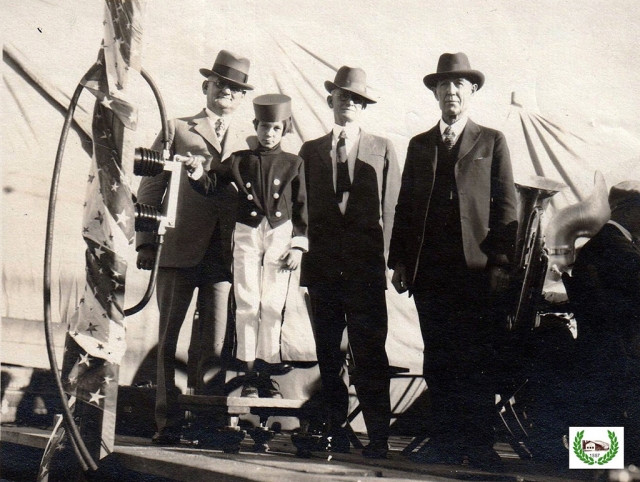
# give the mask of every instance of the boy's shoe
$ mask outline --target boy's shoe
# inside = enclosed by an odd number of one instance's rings
[[[283,396],[279,389],[279,383],[273,380],[268,376],[261,376],[259,379],[258,388],[259,398],[265,398],[282,399]]]
[[[253,381],[248,381],[244,383],[244,384],[241,391],[241,397],[246,398],[259,398],[259,391],[256,385]]]
[[[318,444],[318,450],[323,451],[328,451],[336,453],[350,453],[350,448],[351,444],[346,431],[343,429],[339,429],[323,436]]]

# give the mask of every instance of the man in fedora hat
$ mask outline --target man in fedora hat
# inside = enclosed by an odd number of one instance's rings
[[[193,191],[185,174],[179,189],[175,228],[167,231],[161,253],[157,282],[157,298],[160,315],[157,372],[156,416],[157,432],[153,438],[154,443],[167,444],[179,442],[182,417],[178,404],[179,390],[175,386],[176,350],[179,333],[196,288],[198,289],[197,304],[198,316],[194,323],[189,354],[190,369],[196,364],[196,373],[190,372],[189,386],[203,389],[203,368],[213,356],[218,366],[221,362],[227,322],[227,305],[231,284],[232,234],[235,223],[235,205],[238,197],[233,188],[219,192],[216,196],[206,198]],[[169,124],[169,138],[171,154],[204,156],[204,170],[217,170],[232,152],[248,147],[246,134],[233,119],[233,114],[244,99],[247,90],[254,88],[247,83],[250,61],[225,50],[220,50],[211,69],[199,69],[205,79],[202,84],[202,92],[206,97],[206,107],[196,115],[172,120]],[[162,173],[154,177],[143,177],[138,192],[138,202],[161,208],[170,178]],[[138,268],[152,269],[157,247],[152,233],[137,233]],[[164,146],[160,134],[152,148],[161,151]]]
[[[609,197],[611,218],[579,251],[570,277],[563,276],[578,325],[576,371],[574,393],[579,394],[569,404],[574,411],[570,421],[571,425],[588,426],[624,426],[626,443],[625,458],[627,464],[640,464],[640,181],[625,181],[611,187]]]
[[[430,440],[412,458],[423,463],[461,463],[465,454],[472,465],[485,469],[501,469],[501,460],[493,449],[494,387],[492,376],[493,350],[498,318],[490,310],[492,296],[504,289],[508,282],[509,257],[513,254],[517,226],[515,190],[509,153],[504,136],[501,132],[475,124],[466,114],[474,94],[484,85],[484,74],[471,68],[465,53],[445,54],[440,57],[436,73],[424,76],[424,83],[434,94],[442,113],[440,121],[430,130],[411,139],[402,176],[402,185],[396,211],[388,265],[394,271],[392,282],[399,293],[409,290],[415,301],[425,348],[424,374],[431,399]]]
[[[350,446],[347,434],[348,390],[341,376],[345,356],[341,349],[341,341],[346,326],[355,368],[352,378],[361,406],[370,441],[363,451],[364,457],[383,458],[387,456],[390,413],[389,386],[389,366],[385,348],[387,332],[387,314],[385,298],[386,280],[385,258],[388,248],[401,175],[393,146],[389,140],[366,133],[358,126],[358,120],[367,106],[376,102],[367,92],[366,75],[362,69],[343,66],[338,71],[333,82],[325,81],[328,106],[332,109],[335,124],[328,134],[303,144],[299,155],[305,160],[309,221],[309,251],[303,257],[301,284],[308,287],[312,306],[316,346],[325,403],[330,413],[328,436],[333,451],[348,453]]]

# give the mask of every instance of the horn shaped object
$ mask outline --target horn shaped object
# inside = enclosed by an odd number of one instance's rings
[[[519,219],[516,248],[516,261],[519,268],[524,268],[527,247],[526,244],[531,230],[539,230],[540,219],[547,207],[552,196],[566,188],[566,184],[541,176],[530,176],[515,184],[519,196],[518,209],[518,221]]]
[[[608,202],[608,191],[603,174],[595,170],[593,191],[587,199],[559,210],[552,218],[545,237],[545,244],[548,251],[550,270],[548,277],[560,279],[561,273],[569,270],[575,260],[575,242],[580,237],[593,237],[610,218],[610,208]]]
[[[534,326],[548,262],[542,234],[542,218],[552,196],[567,186],[563,183],[539,176],[528,178],[522,182],[516,183],[516,188],[519,195],[519,211],[518,216],[519,222],[516,246],[516,264],[512,283],[514,299],[513,311],[507,315],[507,325],[509,329],[522,330],[528,330]]]

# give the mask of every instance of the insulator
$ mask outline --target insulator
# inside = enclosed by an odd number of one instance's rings
[[[156,208],[147,204],[135,203],[135,231],[140,232],[157,232],[162,218],[160,211]]]
[[[161,152],[145,148],[139,147],[135,148],[134,161],[134,174],[141,176],[154,176],[164,171],[164,162]]]

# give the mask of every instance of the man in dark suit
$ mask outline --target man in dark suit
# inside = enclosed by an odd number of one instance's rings
[[[625,181],[612,187],[609,196],[611,219],[580,250],[574,265],[571,278],[565,279],[568,295],[574,309],[578,328],[577,345],[576,384],[570,405],[576,410],[570,423],[579,426],[625,426],[625,457],[628,463],[640,463],[640,341],[640,181]]]
[[[326,81],[327,101],[333,112],[335,124],[331,132],[319,138],[303,144],[299,155],[304,159],[308,201],[309,229],[309,251],[303,257],[301,285],[308,287],[312,305],[316,346],[324,397],[330,413],[329,435],[332,451],[349,452],[349,441],[345,430],[348,412],[348,390],[340,374],[345,358],[341,348],[341,340],[346,326],[355,366],[352,382],[356,389],[370,441],[363,451],[365,457],[383,458],[387,455],[390,417],[389,364],[385,349],[388,323],[385,298],[386,280],[385,256],[388,248],[401,175],[391,141],[362,131],[357,122],[363,110],[376,101],[367,94],[365,73],[362,69],[343,66],[337,72],[334,82]]]
[[[189,357],[198,358],[196,388],[202,388],[205,357],[215,356],[219,365],[226,331],[228,300],[231,284],[232,242],[237,196],[233,186],[212,197],[205,197],[193,191],[185,174],[180,181],[175,228],[167,230],[161,254],[157,282],[157,297],[160,315],[158,351],[156,413],[157,432],[153,438],[154,443],[167,444],[179,442],[182,414],[177,403],[179,392],[175,384],[175,356],[179,333],[196,288],[198,289],[197,306],[199,318],[189,351]],[[232,116],[245,97],[246,91],[254,88],[247,83],[250,61],[222,49],[218,54],[212,69],[199,69],[206,79],[201,86],[207,99],[206,108],[195,116],[175,119],[169,123],[169,137],[171,154],[203,156],[206,160],[204,170],[215,170],[235,151],[247,148],[247,134],[238,127]],[[143,177],[138,192],[138,202],[161,208],[170,178],[162,173],[154,177]],[[157,247],[152,233],[139,233],[137,237],[138,268],[152,269]],[[158,150],[164,149],[162,139],[158,138],[152,148]]]
[[[442,118],[434,128],[413,138],[409,144],[395,218],[388,265],[394,271],[392,281],[398,293],[408,290],[414,297],[425,347],[424,374],[431,400],[431,438],[412,458],[421,463],[461,463],[466,454],[471,464],[483,469],[501,470],[501,460],[493,449],[494,387],[492,378],[493,350],[497,321],[490,311],[492,293],[505,289],[508,282],[509,257],[513,254],[517,224],[516,197],[508,148],[501,132],[475,124],[466,114],[471,99],[484,84],[484,74],[471,69],[465,53],[441,55],[436,72],[423,78],[425,85],[433,92],[442,112]]]

